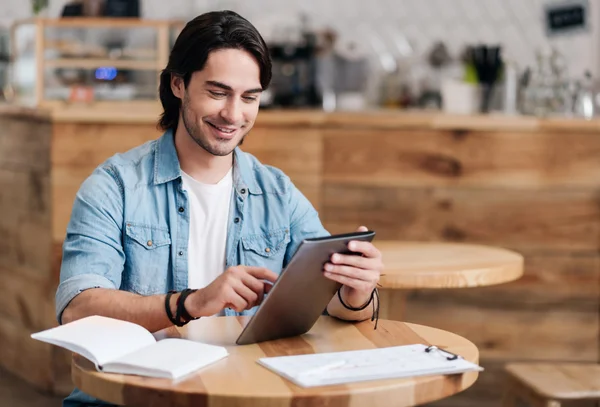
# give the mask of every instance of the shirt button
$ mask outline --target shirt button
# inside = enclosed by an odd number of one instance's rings
[[[271,250],[271,249],[267,247],[265,250],[265,252],[269,253]]]
[[[246,194],[246,189],[241,189],[240,193],[241,191],[241,194]]]
[[[179,209],[178,209],[180,213],[183,213],[185,211],[184,207],[179,207]]]
[[[179,256],[183,256],[183,251],[179,251],[178,254]]]
[[[149,247],[153,245],[153,244],[152,240],[148,240],[150,241],[147,241],[147,244]]]
[[[234,223],[239,223],[240,219],[241,218],[237,217],[234,219]]]

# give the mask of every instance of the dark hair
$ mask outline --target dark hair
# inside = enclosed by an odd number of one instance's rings
[[[187,87],[193,73],[203,69],[211,51],[222,49],[238,49],[247,51],[256,59],[260,68],[260,81],[262,89],[267,89],[271,80],[271,59],[267,45],[257,30],[249,21],[232,11],[217,11],[203,14],[188,22],[176,40],[171,51],[167,67],[162,71],[160,78],[159,93],[161,102],[164,110],[159,121],[158,126],[163,130],[171,129],[175,130],[178,123],[181,105],[181,100],[174,95],[171,89],[171,75],[183,77],[185,87]]]

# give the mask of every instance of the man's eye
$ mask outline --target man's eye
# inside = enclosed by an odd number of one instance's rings
[[[211,94],[212,95],[216,97],[225,97],[226,95],[225,93],[219,92],[209,91]]]
[[[256,101],[257,99],[256,97],[252,96],[244,96],[243,99],[250,102],[251,101]]]

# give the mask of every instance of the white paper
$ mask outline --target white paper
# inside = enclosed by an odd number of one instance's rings
[[[176,379],[180,378],[221,359],[228,355],[226,348],[183,339],[170,338],[161,340],[156,343],[112,361],[103,366],[103,371],[110,372]]]
[[[96,364],[101,366],[111,360],[119,358],[138,349],[157,343],[151,333],[139,325],[124,321],[100,316],[91,316],[40,332],[32,334],[32,338],[59,346],[82,355]]]
[[[425,352],[427,345],[418,344],[402,346],[353,351],[263,358],[257,362],[302,387],[308,387],[392,378],[398,378],[438,374],[450,374],[484,370],[479,366],[460,358],[453,360],[447,360],[448,354],[436,351],[429,353]]]

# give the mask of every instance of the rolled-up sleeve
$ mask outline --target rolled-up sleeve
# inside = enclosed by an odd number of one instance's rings
[[[60,281],[56,294],[56,314],[58,322],[61,323],[62,313],[69,303],[80,293],[91,288],[105,288],[116,289],[120,287],[125,256],[122,245],[123,208],[124,196],[122,185],[114,167],[106,165],[95,170],[93,174],[84,181],[76,195],[63,247]]]

